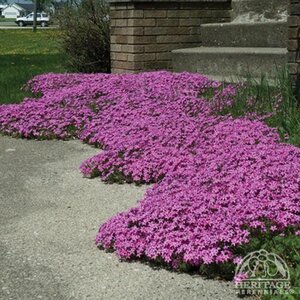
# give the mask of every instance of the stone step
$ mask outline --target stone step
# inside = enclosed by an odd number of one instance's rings
[[[259,78],[263,74],[267,74],[269,78],[274,77],[277,71],[285,67],[287,52],[286,48],[257,48],[235,47],[195,47],[197,48],[192,48],[173,50],[172,54],[173,70],[177,72],[185,71],[202,73],[211,77],[246,77],[250,75],[255,78]]]
[[[287,0],[232,0],[232,18],[233,22],[254,22],[259,21],[280,20],[286,20],[287,16],[287,12],[288,2]]]
[[[287,35],[287,22],[283,21],[273,21],[271,22],[245,23],[229,23],[203,24],[200,29],[201,30],[202,44],[205,46],[228,47],[277,47],[282,48],[286,47]]]

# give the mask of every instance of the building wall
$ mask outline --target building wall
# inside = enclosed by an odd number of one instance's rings
[[[300,70],[299,66],[300,62],[300,9],[300,0],[289,0],[290,2],[288,22],[288,60],[288,66],[294,83],[300,86],[300,79],[299,74]]]
[[[14,7],[12,6],[10,6],[8,7],[4,9],[3,8],[2,15],[6,18],[15,18],[20,15],[20,11]]]
[[[171,69],[171,50],[182,48],[201,46],[200,25],[205,23],[226,22],[230,21],[231,0],[137,0],[109,0],[111,11],[111,51],[112,73],[127,72],[136,72],[146,70]],[[287,46],[288,50],[287,64],[293,79],[300,87],[300,0],[288,0],[289,8]]]
[[[201,46],[200,25],[206,23],[225,22],[230,21],[231,0],[208,0],[188,1],[164,0],[163,2],[159,0],[154,1],[140,0],[121,2],[123,0],[110,0],[111,16],[111,51],[112,73],[127,72],[137,72],[143,70],[171,69],[171,50],[182,48]]]

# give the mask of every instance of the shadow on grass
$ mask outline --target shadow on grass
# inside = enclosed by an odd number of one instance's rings
[[[67,72],[67,70],[64,64],[66,60],[65,56],[61,54],[34,54],[30,55],[0,55],[0,104],[15,103],[19,103],[26,97],[30,96],[30,93],[21,90],[24,85],[29,80],[36,75],[50,72],[59,73]]]

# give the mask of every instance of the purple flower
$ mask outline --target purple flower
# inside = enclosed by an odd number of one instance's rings
[[[87,143],[101,147],[103,151],[81,163],[81,172],[88,177],[100,176],[104,180],[121,180],[138,182],[155,183],[147,192],[145,196],[134,208],[116,215],[101,226],[96,238],[96,244],[115,251],[121,258],[146,257],[152,260],[163,260],[176,268],[183,263],[194,265],[229,262],[237,263],[239,259],[234,253],[235,247],[249,243],[252,230],[263,232],[269,231],[279,236],[292,227],[299,236],[300,206],[300,150],[293,146],[281,143],[277,131],[267,126],[260,117],[234,119],[230,116],[217,116],[215,112],[232,105],[234,97],[241,85],[230,85],[220,90],[221,84],[198,74],[159,72],[115,75],[107,74],[48,74],[35,77],[28,85],[32,91],[43,94],[39,99],[25,99],[20,105],[0,105],[0,131],[5,134],[29,138],[55,138],[64,139],[76,137]]]

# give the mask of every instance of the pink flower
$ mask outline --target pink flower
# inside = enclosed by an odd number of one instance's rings
[[[85,142],[103,149],[100,153],[84,161],[81,166],[82,173],[88,177],[100,176],[102,180],[148,183],[155,183],[147,192],[144,198],[133,208],[116,215],[102,225],[96,237],[96,244],[116,251],[117,255],[124,259],[145,257],[152,260],[162,260],[175,267],[186,264],[197,266],[204,264],[231,262],[237,264],[240,259],[235,257],[234,249],[251,241],[253,231],[264,233],[270,228],[281,236],[287,228],[293,228],[299,235],[300,209],[299,203],[300,195],[300,148],[281,143],[276,129],[268,127],[262,120],[268,116],[253,115],[243,118],[235,119],[228,115],[219,117],[215,112],[233,105],[235,94],[243,85],[229,85],[221,89],[222,85],[199,74],[160,72],[149,72],[137,74],[49,74],[37,76],[29,82],[30,89],[43,95],[37,99],[26,99],[19,105],[0,105],[0,131],[5,134],[28,138],[55,138],[64,139],[76,137]]]
[[[234,283],[235,283],[237,284],[242,282],[243,280],[248,279],[248,275],[245,273],[240,273],[236,275],[235,275],[234,279]]]

